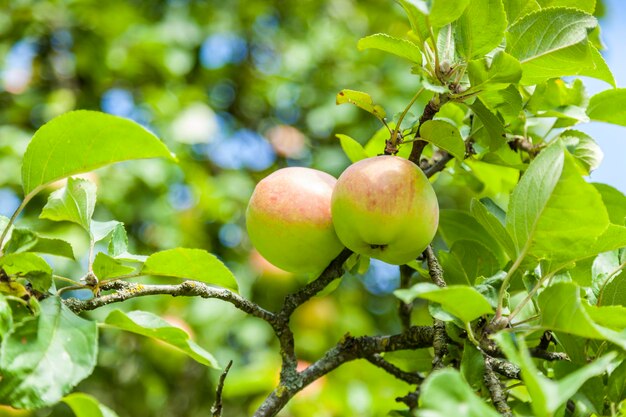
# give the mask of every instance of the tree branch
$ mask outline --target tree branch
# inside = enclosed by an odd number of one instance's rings
[[[336,279],[341,277],[344,273],[343,268],[343,263],[354,253],[345,247],[342,252],[329,264],[319,277],[296,292],[287,296],[281,309],[278,314],[284,317],[288,317],[301,305],[320,292]]]
[[[292,294],[287,295],[280,311],[276,314],[275,319],[272,325],[280,344],[280,350],[282,361],[280,380],[282,384],[291,385],[295,385],[299,384],[299,376],[296,370],[297,366],[297,358],[295,352],[295,345],[294,336],[289,325],[291,315],[298,307],[316,295],[336,279],[341,277],[344,273],[343,264],[354,253],[345,247],[340,254],[334,259],[316,279]]]
[[[494,371],[510,379],[514,379],[521,380],[521,371],[518,366],[500,358],[496,358],[489,356],[485,355],[485,362],[489,364]]]
[[[398,379],[402,380],[410,384],[419,384],[425,379],[420,375],[413,372],[408,372],[401,369],[386,360],[379,354],[375,354],[364,358],[369,362],[378,367],[384,370],[388,373],[394,376]]]
[[[443,152],[440,159],[433,164],[428,167],[424,171],[425,175],[429,178],[433,176],[434,174],[443,170],[446,166],[446,164],[454,158],[452,155],[447,152]]]
[[[275,314],[264,309],[255,303],[229,290],[210,286],[198,281],[189,280],[176,285],[149,285],[133,283],[122,281],[114,281],[101,285],[100,289],[104,291],[111,290],[117,290],[116,292],[100,296],[87,300],[80,300],[72,297],[63,301],[73,312],[77,314],[83,311],[93,310],[106,305],[124,301],[133,298],[154,295],[187,296],[198,296],[204,298],[214,298],[229,302],[242,311],[271,323],[275,322]]]
[[[413,326],[405,332],[399,334],[386,336],[368,336],[354,337],[348,334],[335,346],[326,352],[324,356],[300,373],[298,383],[291,385],[287,385],[282,382],[265,400],[253,416],[258,417],[271,417],[276,415],[296,393],[314,381],[345,363],[357,359],[369,357],[377,353],[423,348],[432,346],[434,332],[431,326]]]
[[[441,320],[435,319],[434,322],[434,342],[433,340],[434,355],[432,363],[433,365],[433,370],[444,368],[443,360],[448,352],[447,345],[449,339],[448,338],[445,327],[445,323]],[[443,275],[443,270],[437,259],[430,244],[423,253],[426,259],[431,279],[435,284],[441,288],[447,287]]]
[[[420,137],[420,131],[423,124],[427,121],[432,120],[441,107],[449,99],[444,95],[436,95],[427,103],[419,120],[419,124],[415,136],[416,139]],[[418,165],[423,150],[427,144],[427,142],[420,139],[413,141],[411,153],[408,159]]]
[[[503,388],[499,378],[495,373],[491,363],[487,355],[484,355],[485,370],[483,379],[492,399],[492,401],[497,411],[502,415],[506,417],[513,417],[512,411],[507,402],[507,394]]]

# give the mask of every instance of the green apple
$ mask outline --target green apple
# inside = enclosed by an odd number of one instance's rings
[[[359,161],[347,168],[339,177],[332,196],[331,211],[336,232],[343,244],[354,252],[394,264],[405,264],[419,256],[434,237],[438,226],[439,210],[436,195],[428,179],[418,166],[406,159],[395,156],[378,156]]]
[[[278,170],[266,177],[257,184],[249,203],[246,214],[247,229],[251,242],[261,255],[274,265],[289,272],[302,274],[320,272],[342,251],[343,247],[334,230],[331,215],[330,205],[332,192],[337,180],[329,174],[314,169],[298,167],[291,167]]]

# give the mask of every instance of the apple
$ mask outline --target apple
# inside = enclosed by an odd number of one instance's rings
[[[343,244],[354,252],[397,265],[408,263],[418,257],[434,237],[438,225],[439,209],[436,195],[428,179],[418,166],[406,159],[395,156],[376,156],[359,161],[347,168],[339,177],[332,196],[331,210],[336,233]]]
[[[329,174],[314,169],[299,167],[291,167],[277,170],[258,183],[251,197],[246,214],[246,225],[251,242],[261,255],[278,268],[297,274],[314,273],[320,272],[342,251],[343,247],[334,230],[330,206],[332,192],[337,180]]]

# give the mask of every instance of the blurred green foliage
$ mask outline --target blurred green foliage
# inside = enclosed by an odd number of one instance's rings
[[[270,269],[253,252],[245,232],[244,210],[255,183],[272,170],[289,165],[307,165],[337,175],[349,164],[334,134],[345,133],[365,144],[381,126],[376,119],[352,106],[335,106],[335,94],[344,87],[369,92],[391,117],[402,110],[419,86],[419,81],[399,59],[374,51],[357,52],[357,39],[380,31],[401,37],[410,29],[400,7],[391,1],[373,0],[278,1],[108,0],[2,0],[0,6],[0,214],[10,215],[21,199],[20,160],[33,131],[52,117],[73,109],[96,109],[134,119],[156,133],[180,159],[178,166],[163,160],[135,161],[98,170],[89,177],[98,184],[97,220],[119,219],[127,225],[132,253],[146,254],[177,246],[204,248],[216,254],[235,272],[243,293],[270,310],[279,306],[284,296],[311,277],[294,278]],[[99,367],[77,390],[92,394],[123,417],[207,416],[212,402],[218,374],[151,340],[112,330],[102,330]],[[223,364],[235,360],[225,387],[225,413],[229,416],[249,415],[277,382],[280,356],[270,327],[220,301],[155,297],[128,301],[123,308],[149,310],[186,329]],[[397,286],[397,270],[374,264],[367,276],[347,275],[337,290],[302,307],[293,318],[299,358],[311,363],[347,332],[356,335],[398,331],[401,326],[395,317],[396,302],[389,293]],[[297,396],[284,416],[380,416],[395,407],[393,398],[406,394],[409,386],[360,360],[329,374]],[[435,182],[442,208],[468,208],[471,198],[487,196],[503,203],[517,180],[517,171],[476,161],[453,165],[454,175],[441,172]],[[71,240],[85,265],[87,240],[78,227],[36,219],[48,193],[41,193],[20,218],[22,224],[35,224],[49,236],[63,236]],[[395,354],[394,361],[430,370],[430,354],[412,351],[411,357]],[[54,409],[28,413],[0,410],[0,415],[70,416],[69,408],[61,404]],[[76,264],[55,258],[50,261],[76,279],[80,273]],[[417,308],[414,323],[431,324],[425,308]],[[103,318],[110,308],[92,314]],[[424,103],[413,108],[415,118]]]

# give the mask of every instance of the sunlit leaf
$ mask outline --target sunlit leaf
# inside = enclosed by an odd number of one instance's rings
[[[94,397],[84,393],[73,393],[63,398],[62,401],[68,405],[72,410],[76,417],[117,417],[117,414],[112,410],[102,404]]]
[[[587,114],[592,120],[601,121],[623,126],[626,126],[626,88],[619,88],[606,90],[591,97],[587,110]]]
[[[96,276],[100,280],[118,277],[134,272],[135,268],[124,265],[119,261],[101,252],[96,255],[93,265],[93,272]]]
[[[172,155],[158,138],[133,121],[108,114],[93,111],[79,110],[63,114],[53,119],[44,125],[36,132],[28,146],[22,162],[22,180],[24,192],[27,195],[54,181],[76,174],[93,170],[102,166],[125,160],[158,157],[174,159]]]
[[[385,110],[381,106],[374,103],[370,95],[363,92],[345,89],[339,92],[336,97],[336,104],[350,103],[372,114],[381,120],[385,118],[386,114]]]
[[[372,49],[376,49],[391,53],[404,58],[421,65],[422,61],[422,56],[419,47],[412,42],[407,40],[396,38],[386,34],[380,33],[359,39],[357,46],[359,50]]]
[[[510,201],[506,227],[514,242],[519,257],[529,255],[539,259],[546,259],[553,262],[553,267],[575,260],[589,253],[589,249],[609,226],[609,220],[600,195],[593,186],[587,183],[580,175],[572,156],[562,149],[560,142],[557,142],[543,150],[530,166],[514,190]]]
[[[593,183],[593,185],[600,193],[605,206],[607,210],[611,222],[618,225],[623,226],[626,219],[626,196],[617,189],[606,184],[597,183]]]
[[[112,310],[105,320],[106,325],[123,330],[149,337],[169,344],[200,363],[213,368],[218,368],[217,363],[213,356],[191,340],[188,334],[180,328],[173,326],[166,321],[151,313],[143,311],[132,311],[126,314],[120,310]]]
[[[66,186],[50,194],[49,198],[40,215],[40,218],[56,221],[69,221],[79,225],[89,232],[91,223],[91,218],[93,214],[96,202],[96,185],[87,180],[78,178],[68,178]]]
[[[457,52],[468,60],[484,55],[500,45],[507,25],[505,11],[501,0],[472,0],[458,20],[455,23],[455,35]]]
[[[591,49],[587,40],[587,33],[598,25],[594,17],[580,10],[559,7],[537,10],[519,19],[508,29],[506,51],[519,60],[522,66],[523,74],[521,82],[525,84],[535,84],[551,78],[569,75],[576,75],[585,69],[591,69],[595,68],[592,58]]]
[[[459,160],[463,160],[465,156],[465,144],[458,129],[453,125],[447,122],[440,120],[431,120],[424,123],[420,129],[420,133],[421,139],[425,140],[448,152]]]
[[[155,253],[149,256],[144,265],[141,274],[146,275],[151,275],[175,277],[200,281],[206,283],[220,286],[234,290],[238,290],[238,285],[232,272],[218,259],[213,255],[203,250],[198,249],[176,248]]]
[[[362,145],[354,139],[346,135],[342,134],[336,134],[337,138],[339,138],[341,146],[344,152],[349,159],[353,163],[368,157],[367,153]]]
[[[479,90],[502,89],[506,88],[509,84],[518,82],[522,75],[522,70],[519,61],[510,55],[503,51],[498,51],[491,60],[485,58],[474,60],[468,62],[467,71],[472,90]]]
[[[584,175],[589,175],[591,172],[599,167],[603,159],[604,155],[600,147],[591,137],[584,133],[576,130],[566,130],[559,136],[566,148],[576,159],[582,167]]]
[[[442,308],[465,322],[469,322],[483,315],[493,313],[493,309],[486,298],[472,287],[461,285],[457,285],[440,288],[433,284],[429,283],[419,283],[408,289],[395,290],[394,294],[399,298],[406,303],[410,303],[417,298],[421,298],[441,304]]]

